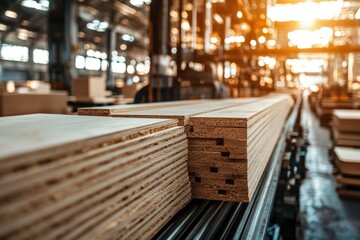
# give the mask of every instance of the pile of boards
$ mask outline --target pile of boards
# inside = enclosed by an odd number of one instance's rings
[[[188,145],[184,128],[178,125],[176,120],[154,119],[118,119],[99,117],[36,114],[32,115],[1,118],[0,124],[0,239],[149,239],[178,211],[191,200],[191,191],[187,168]]]
[[[320,104],[316,107],[317,116],[318,115],[320,120],[320,124],[323,126],[330,126],[331,121],[333,112],[336,109],[353,109],[354,107],[353,101],[351,99],[349,100],[338,100],[336,101],[331,98],[324,98],[320,100]]]
[[[360,110],[343,110],[338,109],[333,111],[333,123],[332,130],[334,141],[334,148],[335,162],[340,174],[336,178],[338,185],[339,185],[337,190],[340,196],[345,197],[351,197],[360,198],[360,127]]]
[[[50,92],[46,92],[14,93],[0,93],[0,116],[10,116],[27,114],[38,113],[43,113],[64,114],[68,111],[67,108],[67,91],[52,91]]]
[[[189,123],[190,127],[188,136],[189,138],[189,161],[188,165],[192,188],[193,197],[217,200],[242,202],[246,202],[250,201],[258,184],[284,125],[285,121],[293,103],[292,99],[286,95],[275,96],[262,98],[255,102],[243,105],[198,115],[190,117]]]
[[[188,166],[192,188],[193,197],[214,200],[249,202],[257,186],[280,134],[287,116],[293,104],[292,98],[287,94],[273,94],[265,97],[256,98],[198,101],[194,101],[166,103],[156,103],[144,105],[134,105],[79,109],[78,114],[85,115],[120,117],[153,118],[177,119],[180,125],[186,128],[189,141],[189,157]]]
[[[360,148],[342,147],[335,147],[334,149],[335,157],[335,161],[340,173],[336,178],[337,182],[339,186],[337,190],[338,194],[343,197],[360,198]]]
[[[333,121],[332,130],[334,141],[335,146],[341,146],[360,147],[360,110],[354,110],[356,109],[350,110],[339,109],[335,110],[334,109],[332,123]]]

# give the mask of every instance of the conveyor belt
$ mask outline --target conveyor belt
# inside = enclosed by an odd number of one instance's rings
[[[153,239],[236,239],[264,239],[266,234],[279,177],[282,159],[285,148],[286,136],[293,129],[299,110],[301,99],[299,98],[286,124],[260,182],[250,203],[235,203],[194,199],[181,211],[176,215],[172,219]]]

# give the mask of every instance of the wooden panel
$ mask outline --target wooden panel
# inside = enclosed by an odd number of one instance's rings
[[[185,105],[181,106],[175,106],[163,108],[155,109],[148,109],[139,111],[135,111],[120,113],[113,114],[110,116],[117,117],[130,117],[153,118],[171,118],[178,119],[181,125],[188,125],[188,121],[190,116],[192,116],[204,113],[226,108],[234,106],[241,104],[245,104],[254,101],[254,99],[238,99],[236,100],[221,100],[210,102],[193,104],[189,106]]]
[[[249,201],[262,175],[282,128],[293,101],[289,94],[273,94],[265,97],[245,99],[233,99],[202,102],[193,102],[189,104],[164,107],[155,108],[151,105],[138,107],[145,109],[138,110],[134,108],[122,109],[118,107],[113,108],[120,112],[106,113],[113,117],[166,118],[178,119],[180,125],[185,125],[189,141],[189,171],[192,181],[192,193],[194,197],[217,200],[240,201]],[[219,179],[226,179],[229,183],[236,180],[242,181],[243,187],[241,193],[232,188],[227,190],[220,187],[221,186],[228,187],[225,182]],[[207,183],[206,190],[200,190],[203,183]],[[225,194],[216,194],[220,190],[226,190]],[[211,179],[218,185],[211,185]]]
[[[360,149],[358,148],[339,147],[335,147],[334,150],[336,162],[339,168],[341,173],[345,175],[349,175],[360,176]]]
[[[132,111],[138,111],[151,109],[155,109],[167,107],[173,106],[172,107],[188,105],[201,103],[211,101],[209,100],[190,100],[188,101],[183,101],[161,102],[152,103],[136,104],[120,105],[110,106],[96,107],[86,108],[82,108],[78,109],[78,114],[80,115],[97,116],[107,116],[119,113],[127,112]]]
[[[191,126],[189,134],[189,142],[195,141],[196,145],[191,145],[189,149],[189,163],[190,179],[192,183],[192,192],[194,197],[206,199],[232,201],[250,201],[277,141],[288,113],[293,103],[292,99],[287,95],[271,95],[267,97],[259,98],[256,102],[211,112],[190,117],[189,124]],[[225,144],[232,146],[232,148],[224,148]],[[237,181],[241,186],[234,187]]]
[[[64,91],[53,91],[49,93],[26,93],[22,94],[14,93],[0,93],[0,116],[9,116],[29,114],[38,113],[44,113],[65,114],[67,111],[67,93]]]
[[[0,239],[127,239],[133,236],[151,238],[175,214],[191,200],[191,190],[187,167],[188,145],[184,127],[177,127],[177,120],[115,118],[37,114],[33,115],[3,118],[0,122],[0,147],[3,152],[0,159]]]
[[[105,97],[106,95],[106,80],[100,77],[84,77],[82,78],[73,79],[72,86],[72,92],[73,96],[87,98],[92,98]]]
[[[333,113],[333,120],[334,126],[337,130],[342,132],[342,131],[346,132],[355,133],[359,135],[360,135],[360,110],[334,110]]]

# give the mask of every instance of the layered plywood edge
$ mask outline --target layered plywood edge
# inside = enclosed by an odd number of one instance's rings
[[[174,215],[191,200],[191,191],[187,168],[188,143],[184,131],[184,127],[179,127],[176,120],[146,119],[116,119],[101,117],[50,115],[41,114],[4,118],[0,123],[1,136],[0,141],[0,219],[0,239],[130,239],[149,239]]]
[[[360,148],[338,147],[334,147],[335,158],[335,162],[337,166],[341,173],[335,178],[339,186],[337,190],[339,196],[349,198],[355,198],[360,199]]]
[[[355,177],[360,177],[360,148],[342,147],[335,147],[334,150],[336,163],[342,175],[354,176]]]
[[[333,111],[333,124],[332,129],[335,145],[339,146],[360,147],[360,110],[348,110],[338,109]]]
[[[265,97],[244,99],[232,99],[202,102],[196,102],[192,101],[188,103],[170,106],[162,105],[157,106],[152,104],[140,106],[136,109],[120,106],[108,108],[108,116],[119,117],[154,118],[178,119],[180,125],[185,127],[189,141],[189,158],[188,165],[192,186],[193,197],[200,198],[233,201],[242,201],[246,202],[250,200],[275,145],[293,101],[289,95],[283,94],[274,94]],[[85,113],[98,114],[98,107],[92,109],[87,109]],[[79,111],[79,115],[85,112]]]
[[[192,188],[193,196],[197,198],[245,202],[250,201],[277,141],[288,113],[293,103],[289,97],[283,96],[273,96],[268,99],[264,98],[255,103],[251,103],[247,105],[225,109],[191,117],[190,118],[189,142],[197,144],[193,146],[190,145],[189,156],[189,165],[190,179],[192,183]],[[229,143],[234,144],[230,147]]]

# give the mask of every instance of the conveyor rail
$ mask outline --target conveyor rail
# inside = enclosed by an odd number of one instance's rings
[[[237,203],[194,199],[181,211],[173,217],[169,223],[156,235],[154,239],[185,239],[187,240],[194,239],[264,239],[265,237],[271,215],[272,207],[279,178],[282,159],[286,144],[286,137],[293,130],[300,107],[301,97],[299,97],[287,121],[283,131],[273,152],[265,171],[250,203]]]

